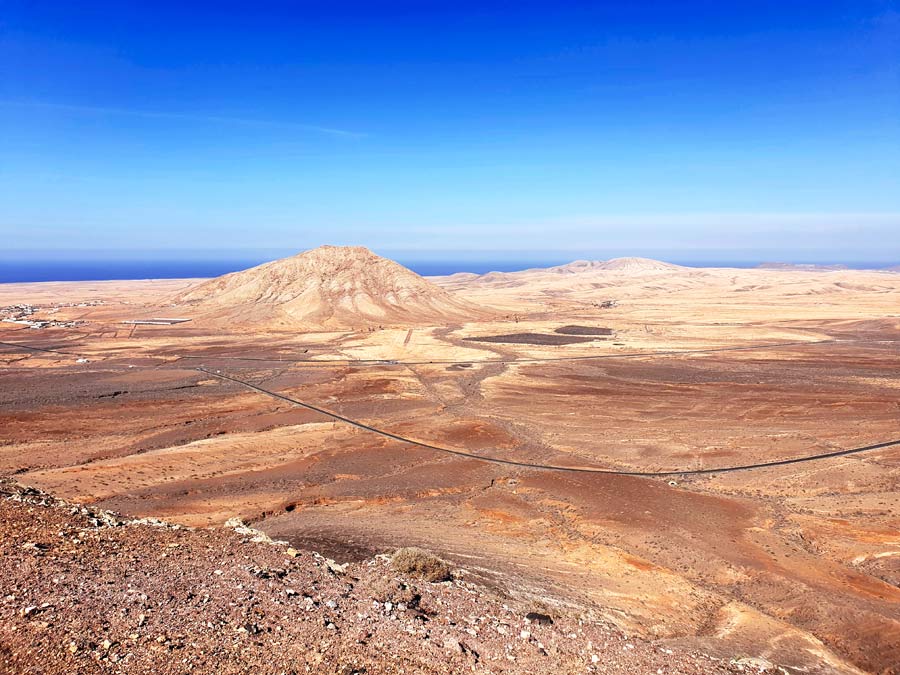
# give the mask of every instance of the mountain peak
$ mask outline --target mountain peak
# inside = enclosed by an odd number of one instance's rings
[[[639,271],[662,271],[683,269],[680,266],[653,259],[640,257],[621,257],[608,260],[599,265],[599,268],[607,270],[616,270],[636,272]]]
[[[365,246],[350,246],[322,245],[315,248],[302,251],[291,257],[296,258],[318,258],[322,259],[329,258],[347,258],[366,259],[381,258]]]
[[[217,319],[231,323],[318,327],[355,327],[390,324],[424,324],[463,320],[483,314],[483,310],[454,296],[398,263],[379,256],[363,246],[321,246],[296,255],[205,281],[177,296],[173,301],[201,314],[201,318]]]

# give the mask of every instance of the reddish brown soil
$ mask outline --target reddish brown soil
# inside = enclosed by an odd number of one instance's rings
[[[691,271],[630,285],[623,279],[577,281],[573,293],[558,286],[477,292],[479,302],[499,296],[510,320],[396,330],[322,333],[214,331],[197,321],[190,328],[142,327],[133,334],[116,329],[121,318],[133,318],[148,288],[129,296],[126,305],[78,309],[91,324],[84,330],[13,331],[0,326],[0,339],[67,351],[69,355],[3,346],[0,353],[0,471],[55,494],[135,516],[154,516],[185,524],[217,526],[238,514],[267,532],[360,564],[382,550],[415,544],[437,551],[522,609],[540,602],[562,616],[598,615],[626,630],[723,657],[762,656],[803,673],[895,673],[900,662],[900,510],[900,453],[896,448],[750,472],[655,480],[551,473],[493,465],[425,450],[352,428],[194,370],[199,364],[409,437],[489,456],[541,463],[637,470],[704,468],[784,458],[873,443],[896,437],[900,397],[896,309],[900,284],[872,275],[865,290],[850,290],[831,283],[832,276],[721,274]],[[19,587],[50,588],[42,569],[60,578],[63,563],[90,591],[79,606],[89,622],[97,622],[123,587],[93,585],[107,559],[125,586],[143,573],[199,585],[220,552],[235,542],[219,532],[197,532],[184,570],[157,566],[161,541],[137,542],[130,527],[99,531],[98,562],[45,552],[36,566],[27,549],[9,549]],[[611,326],[617,340],[559,345],[466,342],[472,335],[553,335],[561,324]],[[231,578],[256,595],[224,595],[223,615],[253,610],[259,590],[252,580]],[[199,609],[164,579],[159,586],[183,604],[177,630],[190,637],[186,615]],[[597,283],[615,288],[619,307],[595,309]],[[116,566],[107,538],[136,557],[128,569]],[[199,626],[197,644],[225,649],[224,638]],[[809,341],[756,351],[669,353]],[[36,631],[14,602],[10,626]],[[600,355],[599,360],[553,361],[557,357]],[[311,645],[318,635],[297,632],[298,644]],[[10,515],[10,531],[31,526]],[[49,301],[59,290],[35,289]],[[56,655],[49,641],[34,646]]]

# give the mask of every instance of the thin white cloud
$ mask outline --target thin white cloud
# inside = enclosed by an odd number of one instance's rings
[[[675,213],[572,216],[528,222],[463,223],[441,228],[426,225],[403,223],[379,226],[377,236],[380,244],[395,250],[413,250],[420,248],[455,249],[463,239],[474,249],[492,249],[505,242],[515,242],[514,247],[517,251],[630,249],[637,251],[646,249],[678,251],[774,249],[788,251],[801,251],[827,248],[836,251],[865,251],[867,255],[878,254],[893,258],[900,254],[895,234],[900,228],[900,213]]]
[[[0,100],[0,106],[43,109],[102,115],[117,115],[137,117],[148,119],[158,119],[254,126],[279,127],[346,138],[363,138],[366,134],[337,128],[300,123],[214,115],[178,113],[141,110],[137,109],[78,105],[36,101],[18,101]]]

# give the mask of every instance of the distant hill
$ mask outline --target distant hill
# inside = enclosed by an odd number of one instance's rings
[[[430,324],[464,320],[487,314],[483,308],[456,297],[398,263],[379,256],[364,247],[323,246],[297,255],[205,281],[173,298],[173,302],[191,309],[197,318],[244,324],[290,327],[297,326],[336,328],[384,325]]]
[[[850,269],[846,265],[838,264],[829,265],[809,264],[778,262],[766,262],[757,266],[757,269],[782,270],[789,271],[837,271]]]
[[[566,274],[571,274],[595,271],[612,271],[630,273],[660,272],[681,270],[685,268],[680,266],[648,258],[634,257],[624,257],[601,261],[576,260],[568,264],[549,268],[550,271]]]

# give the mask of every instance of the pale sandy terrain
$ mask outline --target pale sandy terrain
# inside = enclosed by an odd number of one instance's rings
[[[710,469],[797,457],[900,439],[900,275],[890,272],[691,269],[628,260],[517,273],[435,278],[417,288],[434,301],[417,321],[402,312],[384,314],[382,323],[353,327],[355,314],[330,313],[323,325],[311,328],[304,309],[297,329],[285,328],[283,307],[256,308],[267,316],[257,331],[224,322],[221,297],[208,314],[186,281],[0,285],[0,307],[28,301],[46,313],[57,305],[102,300],[100,306],[62,307],[52,314],[88,322],[76,328],[36,330],[0,323],[0,472],[65,497],[139,516],[152,515],[191,525],[217,525],[238,514],[271,534],[353,561],[393,546],[417,544],[439,551],[503,593],[542,602],[556,612],[602,616],[629,631],[722,656],[761,656],[804,673],[900,672],[900,445],[805,463],[735,472],[652,478],[537,470],[448,455],[367,432],[215,376],[218,372],[413,439],[465,452],[538,464],[631,471]],[[186,324],[136,327],[121,321],[159,316],[162,308]],[[452,308],[446,321],[434,318],[440,307]]]

